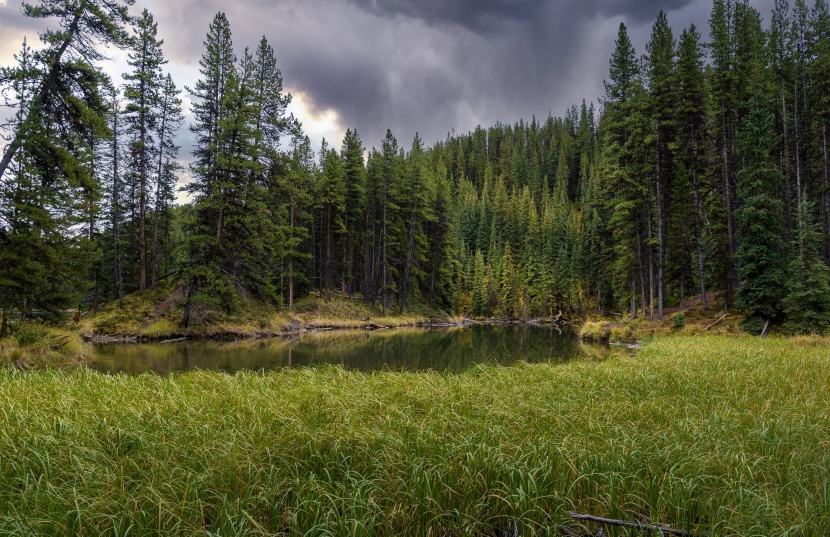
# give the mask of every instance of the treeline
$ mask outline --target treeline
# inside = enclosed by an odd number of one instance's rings
[[[496,125],[426,146],[416,133],[412,142],[401,142],[390,132],[370,150],[351,128],[338,148],[324,144],[316,152],[287,108],[290,102],[274,52],[265,38],[237,58],[227,17],[219,12],[208,29],[198,82],[187,90],[195,117],[189,204],[172,205],[180,171],[176,134],[183,122],[180,92],[163,67],[162,44],[149,11],[130,18],[125,2],[45,0],[22,8],[28,16],[60,16],[62,30],[43,34],[45,48],[35,52],[24,46],[14,66],[3,69],[3,82],[16,110],[0,169],[0,301],[3,311],[61,313],[71,308],[96,310],[100,303],[171,280],[179,287],[185,325],[209,321],[211,310],[234,311],[250,296],[291,310],[295,299],[313,292],[365,300],[389,312],[419,306],[472,316],[528,317],[595,310],[660,318],[695,295],[708,307],[715,291],[723,306],[747,313],[746,329],[758,332],[769,322],[797,332],[824,331],[830,324],[830,157],[827,138],[830,115],[830,13],[824,0],[811,7],[777,1],[769,26],[745,0],[714,0],[707,41],[693,25],[676,38],[663,12],[658,15],[644,55],[638,56],[621,24],[600,110],[585,102],[558,118]],[[97,43],[128,48],[131,70],[117,89],[102,72]]]

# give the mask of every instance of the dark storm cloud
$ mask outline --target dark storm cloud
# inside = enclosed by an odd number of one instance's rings
[[[420,19],[429,24],[448,25],[458,25],[476,31],[490,31],[502,29],[504,21],[519,21],[530,22],[535,21],[539,13],[552,6],[557,7],[562,13],[577,12],[608,17],[622,15],[637,20],[653,17],[660,8],[669,11],[679,9],[691,3],[693,0],[592,0],[576,2],[556,0],[356,0],[346,0],[366,11],[381,16],[402,16]],[[582,21],[574,20],[578,24]]]
[[[366,146],[377,145],[389,127],[405,146],[417,130],[428,144],[443,138],[451,130],[463,132],[498,121],[513,122],[521,118],[561,115],[572,104],[601,97],[619,21],[627,23],[638,54],[642,52],[659,9],[665,10],[676,33],[693,21],[705,32],[712,0],[234,0],[138,0],[136,8],[148,7],[156,16],[171,70],[180,86],[194,84],[207,28],[216,11],[226,11],[237,48],[254,47],[263,34],[275,48],[286,89],[302,95],[304,103],[317,113],[335,110],[342,128],[357,128]],[[19,6],[0,6],[1,25],[18,26]],[[773,0],[757,0],[752,2],[767,18]],[[182,136],[184,152],[189,152],[186,135]],[[338,147],[340,140],[329,140]]]
[[[170,56],[181,64],[194,64],[202,52],[202,41],[214,12],[226,10],[237,47],[253,46],[264,33],[276,50],[287,88],[302,94],[315,111],[336,110],[343,128],[357,128],[367,146],[376,145],[388,127],[405,143],[418,131],[428,143],[442,138],[451,130],[464,132],[482,124],[563,113],[570,104],[599,98],[619,20],[627,21],[639,50],[660,8],[668,11],[671,23],[682,27],[686,20],[673,20],[673,13],[695,7],[690,0],[456,0],[241,0],[231,3],[213,0],[194,1],[145,0],[156,15]],[[702,0],[703,12],[709,10],[709,0]]]

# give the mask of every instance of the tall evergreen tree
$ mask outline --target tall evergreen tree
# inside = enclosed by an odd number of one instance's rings
[[[135,164],[134,174],[138,192],[139,219],[138,246],[139,290],[145,290],[147,286],[147,244],[146,231],[149,182],[155,154],[160,153],[160,140],[155,140],[152,133],[156,130],[159,117],[158,107],[164,82],[160,67],[166,63],[161,50],[163,40],[157,39],[157,24],[148,10],[144,9],[136,22],[136,34],[132,41],[131,49],[128,58],[128,65],[133,69],[123,75],[125,82],[124,95],[126,103],[125,116],[128,131],[132,139],[132,157]]]
[[[104,59],[103,48],[108,45],[123,47],[129,43],[127,27],[130,21],[128,8],[135,0],[86,0],[82,2],[68,2],[61,0],[39,0],[37,4],[23,2],[22,11],[25,16],[40,19],[57,19],[60,30],[48,29],[39,35],[45,47],[34,54],[34,59],[37,66],[31,96],[24,102],[18,103],[21,120],[17,124],[0,160],[0,179],[4,176],[15,155],[28,138],[35,136],[38,130],[51,116],[70,130],[81,131],[90,128],[87,120],[100,118],[101,110],[90,106],[82,100],[73,100],[70,107],[61,106],[62,102],[74,92],[100,83],[102,75],[92,67],[92,63]]]
[[[785,268],[783,263],[785,247],[782,235],[783,213],[782,203],[777,195],[777,188],[781,178],[779,170],[775,165],[771,153],[774,147],[774,119],[757,93],[751,102],[749,114],[742,125],[740,144],[744,167],[741,171],[738,191],[740,203],[736,214],[741,243],[737,253],[737,261],[743,283],[738,292],[737,306],[749,314],[743,326],[747,331],[760,332],[767,322],[779,320],[782,312],[781,300],[784,295]]]
[[[363,156],[363,145],[356,130],[347,129],[342,145],[341,154],[344,166],[345,196],[345,205],[344,224],[347,231],[345,247],[343,251],[344,258],[343,263],[345,274],[343,279],[350,297],[359,281],[359,271],[361,264],[361,252],[362,238],[365,232],[364,225],[364,219],[366,199],[366,171]]]
[[[678,120],[678,156],[685,172],[691,180],[694,210],[694,231],[696,247],[697,275],[702,307],[708,307],[704,251],[704,238],[703,223],[705,214],[701,184],[701,179],[705,147],[706,117],[706,94],[700,37],[693,25],[682,33],[679,45],[677,74],[679,87]]]

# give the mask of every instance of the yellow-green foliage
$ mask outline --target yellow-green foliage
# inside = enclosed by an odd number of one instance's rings
[[[85,335],[97,334],[102,335],[138,335],[149,324],[153,324],[159,321],[162,316],[171,314],[174,301],[174,290],[165,287],[154,290],[133,293],[124,297],[123,309],[115,300],[105,305],[95,314],[83,319],[81,328],[81,332]]]
[[[108,303],[99,312],[84,319],[80,331],[84,336],[103,335],[139,336],[145,338],[160,339],[180,334],[196,336],[228,336],[251,337],[273,335],[283,332],[292,332],[301,327],[312,328],[328,327],[337,328],[360,328],[375,325],[393,327],[413,326],[424,323],[431,317],[439,316],[441,312],[430,311],[422,307],[401,316],[390,310],[388,316],[383,317],[380,308],[368,305],[361,300],[348,299],[335,295],[327,301],[320,297],[308,297],[298,301],[292,311],[280,311],[275,307],[249,297],[240,297],[239,307],[231,314],[218,310],[207,310],[200,313],[188,329],[181,326],[183,298],[181,288],[170,285],[157,290],[134,293],[125,297],[123,309],[115,302]]]
[[[610,332],[610,340],[616,342],[625,342],[629,341],[633,339],[634,331],[633,327],[629,324],[621,324],[617,323],[612,326]]]
[[[830,420],[830,354],[822,341],[698,336],[655,339],[634,357],[509,367],[481,366],[460,374],[380,372],[368,375],[333,367],[229,375],[213,372],[195,372],[168,377],[105,375],[90,371],[0,372],[0,525],[6,533],[21,535],[177,534],[184,535],[488,535],[515,532],[520,535],[555,535],[568,510],[664,523],[704,535],[825,535],[830,523]]]
[[[583,341],[587,341],[608,342],[610,335],[610,323],[593,321],[587,321],[580,327],[579,336]]]
[[[169,320],[165,319],[165,320],[158,321],[146,327],[142,328],[139,332],[140,336],[144,338],[157,339],[165,337],[169,337],[181,333],[181,329],[179,325]]]
[[[300,323],[309,327],[357,328],[374,325],[392,327],[414,326],[426,322],[431,316],[438,316],[442,312],[430,312],[424,309],[399,315],[391,308],[387,310],[387,316],[383,316],[381,308],[368,305],[364,301],[333,296],[328,301],[318,297],[308,297],[297,302],[293,310],[289,313]]]
[[[75,331],[46,325],[34,322],[28,322],[15,327],[14,335],[0,339],[0,365],[4,365],[14,361],[18,361],[29,366],[63,365],[81,362],[89,356],[90,352],[89,348]]]

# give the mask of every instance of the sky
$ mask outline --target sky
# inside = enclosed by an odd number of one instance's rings
[[[449,132],[465,133],[481,126],[564,114],[568,107],[584,100],[596,102],[600,99],[620,21],[626,24],[638,54],[642,53],[659,10],[664,9],[676,34],[693,22],[706,38],[712,0],[232,0],[136,0],[135,13],[146,7],[157,19],[168,69],[179,87],[192,86],[199,77],[198,64],[208,26],[216,12],[224,10],[231,24],[235,49],[254,48],[263,34],[275,49],[286,89],[294,96],[290,110],[301,122],[316,149],[324,136],[331,146],[339,147],[346,129],[357,129],[367,149],[379,145],[388,128],[406,148],[417,131],[428,145],[445,138]],[[20,15],[20,0],[0,0],[0,65],[9,65],[25,34],[33,45],[40,22]],[[111,51],[112,60],[104,68],[117,80],[126,69],[124,52]],[[179,137],[184,161],[190,157],[192,136],[184,127]],[[774,0],[754,0],[750,1],[768,21]],[[189,99],[183,95],[189,125]]]

